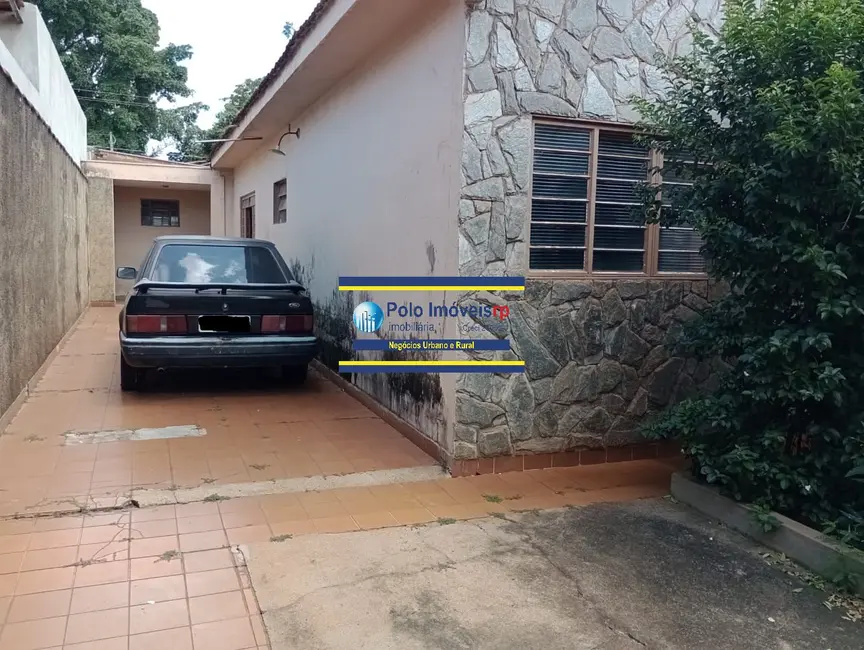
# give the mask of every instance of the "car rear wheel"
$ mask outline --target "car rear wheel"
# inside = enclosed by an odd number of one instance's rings
[[[142,378],[142,374],[140,370],[129,365],[121,354],[120,365],[120,375],[121,391],[132,391],[137,390],[140,386]]]
[[[283,366],[282,371],[282,378],[288,383],[294,385],[299,385],[305,383],[308,373],[308,365],[299,365],[295,366]]]

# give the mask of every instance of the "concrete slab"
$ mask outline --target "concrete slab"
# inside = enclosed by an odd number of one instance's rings
[[[249,546],[244,551],[274,650],[409,649],[583,649],[628,650],[636,648],[778,650],[860,650],[864,628],[821,606],[824,595],[767,565],[756,553],[761,549],[735,533],[711,526],[701,515],[662,499],[621,504],[607,504],[451,524],[309,537]]]

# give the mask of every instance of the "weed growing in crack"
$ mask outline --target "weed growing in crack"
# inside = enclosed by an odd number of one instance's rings
[[[202,484],[211,484],[213,483],[218,479],[214,478],[206,478],[202,477],[201,480]]]
[[[161,554],[153,563],[162,561],[169,562],[180,557],[180,552],[176,550],[170,550]]]
[[[282,542],[293,538],[294,537],[290,534],[281,534],[283,535],[273,536],[270,539],[271,542]]]
[[[436,521],[441,525],[448,525],[456,523],[456,520],[452,518],[440,518]]]
[[[35,442],[44,441],[45,439],[46,438],[36,435],[29,435],[24,438],[24,441],[29,443],[31,442]]]
[[[483,495],[483,497],[487,502],[494,503],[500,503],[504,500],[500,497],[501,496],[495,495],[485,494],[487,495]]]
[[[230,499],[230,497],[219,495],[218,493],[214,493],[209,495],[202,500],[205,502],[217,502]]]

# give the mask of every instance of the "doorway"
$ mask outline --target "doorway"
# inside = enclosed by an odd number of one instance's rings
[[[254,238],[255,234],[255,193],[253,192],[241,197],[240,214],[240,236],[244,238]]]

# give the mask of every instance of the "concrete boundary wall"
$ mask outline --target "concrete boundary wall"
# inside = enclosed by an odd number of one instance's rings
[[[8,409],[83,312],[90,300],[88,239],[87,180],[66,148],[5,70],[0,76],[0,162],[0,227],[4,235],[0,238],[0,414]]]

